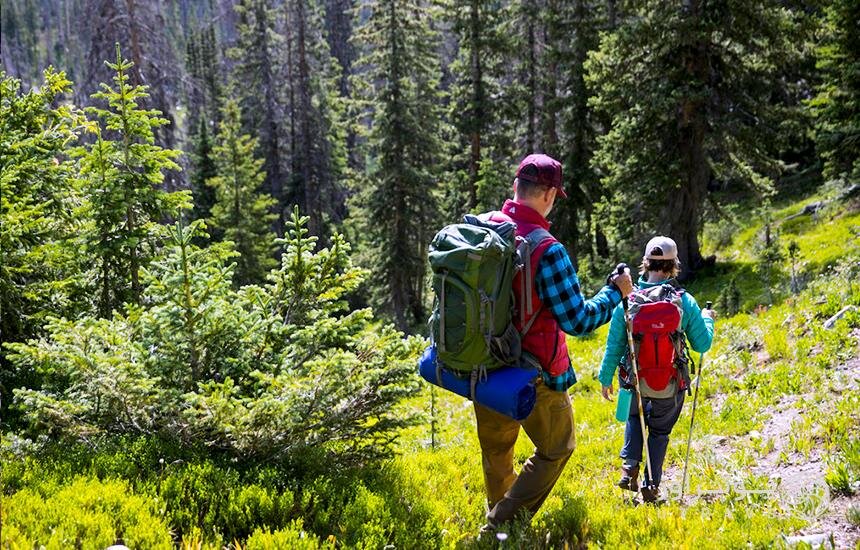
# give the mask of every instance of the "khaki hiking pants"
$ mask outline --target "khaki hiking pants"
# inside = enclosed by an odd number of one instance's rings
[[[487,523],[493,528],[513,518],[521,508],[533,514],[539,509],[558,479],[575,447],[574,421],[570,397],[566,391],[559,392],[548,389],[538,378],[536,404],[530,415],[521,423],[476,403],[474,405],[478,436],[481,445],[484,476],[488,499]],[[535,446],[534,454],[524,463],[519,476],[515,473],[513,463],[514,449],[521,425]]]

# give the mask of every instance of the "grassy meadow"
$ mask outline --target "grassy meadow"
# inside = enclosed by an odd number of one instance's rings
[[[679,493],[692,400],[688,402],[671,438],[663,484],[670,502],[660,507],[632,503],[629,494],[616,487],[624,425],[614,420],[614,404],[602,400],[596,378],[607,327],[586,338],[570,338],[572,358],[580,380],[571,391],[575,410],[577,448],[552,494],[534,519],[509,525],[500,539],[478,540],[476,535],[484,517],[484,498],[480,455],[470,402],[427,385],[402,407],[423,413],[425,421],[401,433],[398,457],[373,470],[343,470],[309,456],[306,460],[249,469],[236,462],[198,455],[187,449],[166,450],[159,443],[140,438],[76,448],[57,448],[48,441],[28,441],[5,434],[2,447],[2,548],[105,548],[119,539],[131,548],[535,548],[768,548],[794,545],[792,537],[821,533],[835,547],[860,548],[860,311],[854,308],[828,330],[822,324],[846,305],[860,306],[860,210],[834,201],[815,214],[783,220],[812,202],[830,199],[826,194],[776,207],[772,227],[783,250],[792,239],[799,243],[798,267],[805,275],[802,292],[788,291],[788,259],[773,270],[773,306],[764,306],[764,286],[756,268],[755,242],[760,240],[764,221],[750,213],[731,236],[705,242],[717,258],[716,267],[689,287],[700,304],[717,298],[729,278],[736,277],[741,302],[740,313],[729,317],[720,312],[715,343],[704,359],[686,495],[682,501]],[[523,433],[515,451],[520,464],[533,450]]]

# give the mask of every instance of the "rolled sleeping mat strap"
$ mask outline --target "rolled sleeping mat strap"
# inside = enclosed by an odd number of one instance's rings
[[[494,411],[518,421],[523,420],[531,413],[536,401],[536,388],[535,383],[540,374],[537,369],[510,366],[498,369],[478,377],[474,385],[474,401]],[[429,346],[419,360],[419,373],[426,381],[469,399],[472,392],[472,376],[462,377],[443,367],[438,369],[435,346]],[[437,374],[441,382],[437,383]]]

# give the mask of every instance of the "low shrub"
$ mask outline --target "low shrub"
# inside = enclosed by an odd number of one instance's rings
[[[323,542],[312,533],[309,533],[303,529],[301,520],[295,520],[283,529],[272,531],[262,529],[255,531],[248,539],[244,550],[278,550],[282,549],[301,550],[315,550],[319,548],[335,548],[334,539],[330,538]]]
[[[119,541],[132,548],[165,549],[173,548],[168,525],[155,510],[155,500],[144,496],[131,494],[129,485],[122,481],[101,481],[92,479],[79,478],[47,497],[27,487],[10,496],[2,496],[3,516],[2,547],[7,548],[105,548]]]

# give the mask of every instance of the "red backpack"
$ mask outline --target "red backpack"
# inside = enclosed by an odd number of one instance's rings
[[[672,380],[677,380],[680,390],[689,390],[690,380],[687,366],[689,362],[685,336],[682,330],[683,306],[682,296],[685,290],[671,284],[662,285],[635,290],[629,297],[629,313],[631,320],[634,343],[634,350],[641,379],[647,382],[649,388],[656,391],[664,390]],[[622,380],[629,379],[626,364],[622,369]]]

